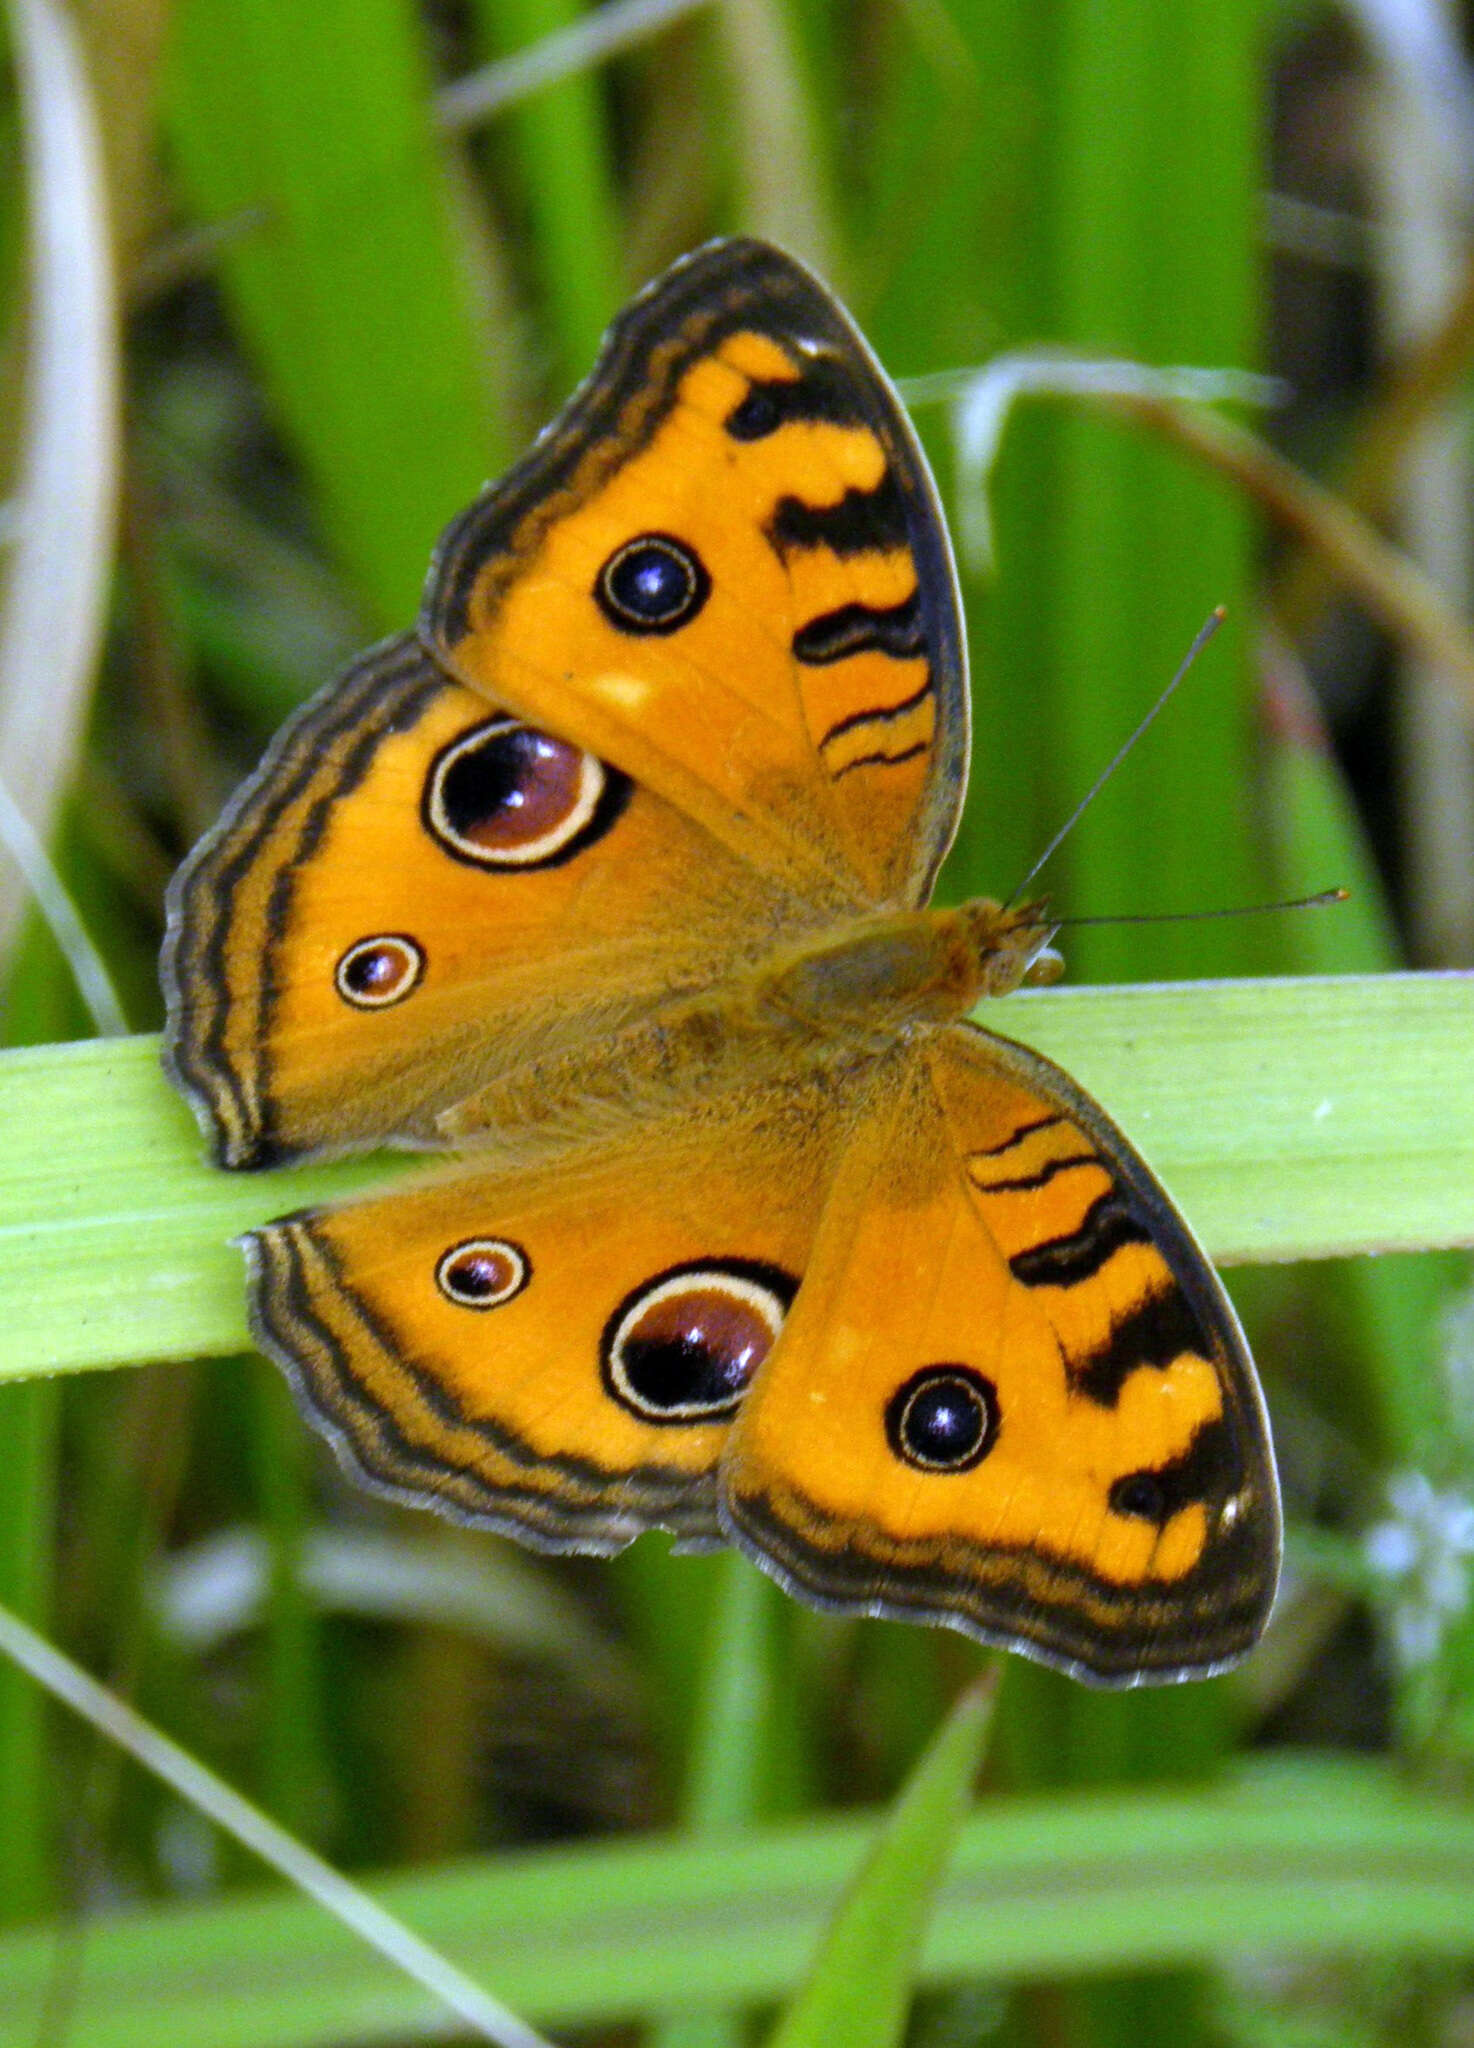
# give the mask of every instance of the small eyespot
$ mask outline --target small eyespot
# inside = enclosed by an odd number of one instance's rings
[[[783,421],[783,410],[771,385],[755,382],[727,417],[725,423],[726,432],[737,441],[750,442],[765,438],[777,430]]]
[[[425,968],[425,953],[416,941],[403,934],[387,934],[364,938],[347,949],[336,964],[334,979],[338,994],[346,1002],[359,1009],[388,1008],[406,998],[419,983]]]
[[[482,1311],[503,1305],[522,1292],[531,1278],[531,1263],[524,1249],[508,1239],[472,1238],[451,1246],[438,1259],[435,1269],[436,1285],[447,1300],[461,1307]]]
[[[972,1469],[982,1461],[996,1441],[1000,1419],[996,1387],[980,1373],[964,1365],[944,1364],[925,1367],[910,1377],[893,1395],[885,1411],[886,1436],[895,1455],[919,1470],[935,1473],[957,1473]]]
[[[669,634],[690,621],[703,608],[711,589],[709,575],[697,554],[682,542],[663,533],[641,535],[623,544],[605,563],[596,579],[594,595],[605,615],[621,631],[637,634]]]
[[[652,1278],[625,1298],[607,1324],[602,1347],[603,1379],[613,1397],[642,1420],[659,1424],[710,1423],[734,1414],[752,1377],[775,1342],[798,1282],[782,1269],[752,1261],[720,1260],[680,1266]]]
[[[434,838],[455,857],[485,868],[523,870],[558,864],[601,835],[625,807],[630,788],[628,779],[587,752],[512,719],[501,716],[460,735],[437,755],[426,782],[421,815]]]
[[[1161,1525],[1167,1518],[1169,1503],[1166,1486],[1157,1474],[1147,1469],[1125,1475],[1112,1484],[1109,1494],[1109,1505],[1112,1512]]]

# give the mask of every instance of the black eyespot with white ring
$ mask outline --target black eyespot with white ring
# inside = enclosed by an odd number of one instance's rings
[[[971,1367],[954,1363],[924,1367],[909,1378],[892,1397],[885,1411],[886,1435],[894,1455],[913,1467],[928,1473],[955,1474],[975,1468],[990,1451],[997,1438],[1000,1416],[996,1389],[992,1382]]]
[[[702,609],[711,591],[710,577],[698,555],[687,544],[665,533],[648,533],[627,541],[604,563],[595,582],[594,595],[606,617],[622,632],[640,635],[667,635],[690,622]]]
[[[363,938],[347,949],[337,962],[333,977],[338,995],[346,1002],[357,1009],[371,1010],[389,1008],[409,996],[423,977],[426,962],[424,950],[416,941],[404,934],[384,934]]]
[[[422,822],[443,849],[461,861],[492,870],[525,871],[561,864],[603,835],[625,808],[632,788],[628,778],[583,749],[503,715],[467,730],[440,751],[427,777],[422,802]]]
[[[763,1262],[721,1258],[676,1266],[646,1281],[624,1298],[607,1323],[601,1348],[601,1370],[606,1389],[622,1406],[647,1423],[688,1425],[722,1421],[735,1413],[750,1381],[777,1338],[798,1281],[782,1269]]]
[[[504,1305],[522,1292],[531,1279],[531,1263],[525,1250],[513,1241],[491,1236],[462,1240],[442,1253],[435,1266],[435,1282],[442,1295],[456,1306],[476,1310],[486,1310]]]

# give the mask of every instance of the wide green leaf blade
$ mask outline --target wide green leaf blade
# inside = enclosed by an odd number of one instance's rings
[[[1059,990],[1017,996],[987,1007],[987,1021],[1055,1058],[1110,1109],[1160,1173],[1211,1254],[1228,1261],[1322,1257],[1333,1253],[1474,1243],[1474,974],[1428,974]],[[0,1375],[237,1352],[246,1342],[240,1263],[228,1238],[269,1217],[406,1169],[402,1156],[263,1176],[223,1174],[206,1164],[191,1120],[160,1074],[153,1038],[16,1050],[0,1055]]]

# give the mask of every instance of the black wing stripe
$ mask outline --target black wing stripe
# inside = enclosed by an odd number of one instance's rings
[[[1113,1511],[1165,1526],[1181,1509],[1235,1493],[1242,1482],[1242,1460],[1227,1420],[1221,1416],[1200,1426],[1181,1455],[1157,1467],[1147,1467],[1119,1477],[1110,1488],[1109,1503]]]
[[[780,498],[766,528],[768,538],[782,560],[796,550],[825,548],[842,559],[869,552],[888,553],[907,548],[910,538],[905,502],[890,467],[871,491],[850,487],[836,504],[816,507],[790,494]]]
[[[916,691],[897,703],[863,708],[840,719],[825,733],[819,743],[821,751],[837,739],[861,727],[872,724],[880,726],[895,722],[920,706],[933,691],[929,676]]]
[[[915,590],[901,604],[881,610],[855,601],[810,620],[795,632],[791,646],[796,659],[809,665],[829,665],[861,652],[876,651],[901,660],[925,655],[926,645],[919,590]]]
[[[1014,1149],[1035,1133],[1058,1125],[1066,1121],[1060,1113],[1053,1113],[1017,1126],[1007,1138],[992,1146],[973,1148],[968,1159],[982,1159],[997,1158]]]
[[[1152,1241],[1150,1232],[1119,1187],[1113,1186],[1094,1201],[1077,1230],[1019,1251],[1009,1260],[1014,1276],[1029,1287],[1048,1286],[1070,1287],[1092,1278],[1118,1249],[1125,1245]]]
[[[976,1187],[985,1195],[1003,1194],[1036,1191],[1046,1185],[1061,1173],[1084,1166],[1099,1169],[1101,1164],[1098,1155],[1092,1150],[1051,1159],[1035,1173],[1010,1179],[986,1180],[971,1176]]]
[[[920,740],[911,746],[894,753],[879,751],[863,755],[845,763],[833,773],[833,779],[837,781],[845,775],[860,767],[903,764],[927,752],[930,742],[926,740]]]
[[[1139,1368],[1165,1369],[1186,1354],[1211,1357],[1211,1349],[1181,1288],[1170,1279],[1164,1290],[1150,1294],[1115,1322],[1103,1347],[1071,1367],[1071,1385],[1100,1406],[1115,1407],[1126,1380]]]

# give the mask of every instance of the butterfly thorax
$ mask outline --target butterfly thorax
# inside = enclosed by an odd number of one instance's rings
[[[1007,907],[979,898],[956,908],[898,910],[873,914],[783,944],[755,963],[743,963],[702,990],[680,994],[629,1027],[510,1073],[439,1119],[440,1134],[451,1143],[483,1145],[523,1160],[609,1136],[624,1124],[717,1094],[792,1089],[807,1075],[842,1075],[963,1017],[984,997],[1006,994],[1027,981],[1053,980],[1060,964],[1048,946],[1051,929],[1043,904]]]
[[[1008,994],[1029,979],[1054,979],[1058,960],[1047,947],[1051,929],[1042,903],[1007,908],[989,899],[976,899],[955,908],[901,910],[867,917],[784,950],[758,967],[749,999],[758,1017],[778,1031],[865,1048],[889,1045],[925,1029],[942,1027],[966,1015],[982,997]]]

